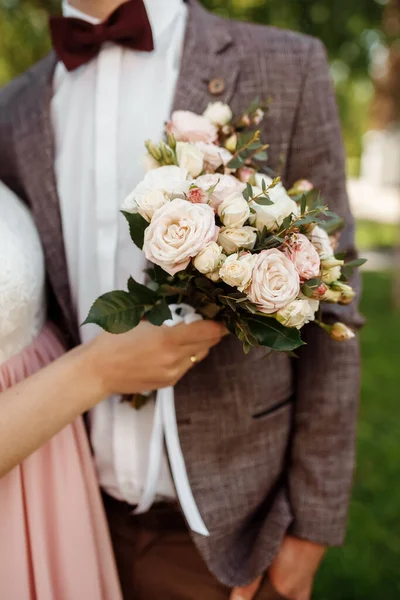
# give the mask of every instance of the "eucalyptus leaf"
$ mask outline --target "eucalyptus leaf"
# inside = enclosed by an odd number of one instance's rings
[[[117,290],[105,294],[96,299],[92,306],[86,319],[83,324],[93,323],[98,325],[108,332],[116,334],[126,332],[134,328],[138,325],[144,314],[144,306],[139,303],[136,298],[126,291]]]
[[[304,214],[307,208],[307,197],[304,193],[301,198],[301,214]]]
[[[135,245],[140,249],[143,249],[145,231],[149,225],[149,224],[140,214],[136,213],[130,213],[125,211],[121,211],[124,216],[128,222],[129,226],[130,236]]]
[[[236,169],[240,168],[243,164],[244,162],[243,158],[239,155],[234,157],[228,162],[228,163],[226,166],[231,169]]]
[[[254,200],[257,204],[265,206],[272,205],[275,203],[266,196],[260,196]]]

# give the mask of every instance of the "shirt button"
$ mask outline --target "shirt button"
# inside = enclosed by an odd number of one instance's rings
[[[220,95],[224,92],[225,88],[225,84],[223,79],[219,78],[215,78],[209,81],[208,88],[210,94],[215,96]]]

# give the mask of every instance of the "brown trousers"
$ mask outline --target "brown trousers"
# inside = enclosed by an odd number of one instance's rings
[[[157,505],[144,515],[136,516],[131,515],[132,508],[105,495],[104,501],[123,592],[124,600],[229,600],[231,590],[217,581],[213,575],[208,571],[207,567],[190,537],[183,518],[178,510],[166,505]],[[266,579],[254,600],[285,600]]]

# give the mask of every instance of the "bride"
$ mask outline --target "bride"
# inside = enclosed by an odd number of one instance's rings
[[[5,599],[32,600],[118,600],[121,595],[103,510],[81,414],[112,393],[131,393],[173,385],[192,366],[191,355],[201,361],[224,332],[217,323],[203,322],[171,328],[157,328],[145,322],[131,332],[117,336],[102,334],[94,341],[66,353],[54,327],[46,321],[44,298],[44,268],[41,246],[31,215],[19,199],[0,183],[0,529],[0,597]]]

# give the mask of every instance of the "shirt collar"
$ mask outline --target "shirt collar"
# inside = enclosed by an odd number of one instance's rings
[[[144,0],[145,5],[152,29],[154,38],[158,40],[163,33],[173,22],[175,20],[182,9],[183,4],[183,0],[159,0]],[[72,17],[87,21],[92,24],[98,24],[100,20],[82,12],[69,4],[68,0],[63,0],[62,7],[62,12],[65,17]]]

